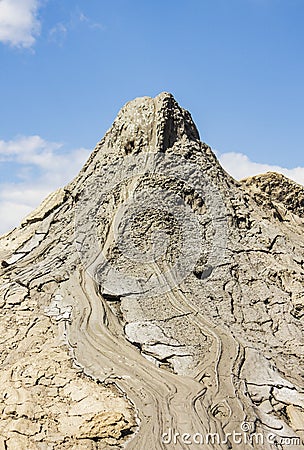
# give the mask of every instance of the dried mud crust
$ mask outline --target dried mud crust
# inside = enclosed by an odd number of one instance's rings
[[[304,218],[304,187],[285,177],[284,175],[273,172],[267,172],[267,173],[251,177],[241,180],[245,188],[251,191],[251,194],[259,204],[264,204],[268,205],[271,201],[273,210],[276,204],[281,207],[283,215],[289,212],[302,218]]]
[[[80,174],[67,186],[53,195],[18,228],[0,239],[1,267],[1,359],[2,418],[0,428],[3,448],[107,448],[125,446],[130,450],[165,450],[160,438],[169,428],[180,433],[216,433],[220,436],[241,431],[242,422],[249,422],[251,431],[263,433],[264,443],[238,444],[237,449],[299,449],[296,445],[277,446],[266,441],[268,433],[274,433],[279,437],[303,437],[304,409],[303,365],[304,261],[303,219],[300,206],[270,193],[264,182],[263,189],[235,181],[222,169],[208,145],[200,142],[197,130],[188,112],[181,108],[170,94],[164,93],[153,99],[147,97],[129,102],[120,112],[112,127],[95,149]],[[181,194],[198,220],[201,236],[201,257],[193,271],[180,284],[160,295],[137,295],[121,282],[110,295],[98,281],[98,272],[89,275],[75,248],[75,208],[80,205],[84,186],[93,211],[99,211],[98,233],[101,245],[106,243],[109,260],[123,271],[125,262],[115,246],[108,226],[125,199],[132,197],[134,182],[125,179],[101,205],[98,175],[105,167],[109,169],[108,178],[120,158],[152,152],[190,161],[206,173],[223,197],[225,205],[225,217],[218,217],[212,225],[205,203],[198,201],[197,193],[178,182],[160,177],[161,186]],[[229,232],[220,262],[204,270],[216,223],[227,226]],[[87,227],[84,239],[92,234],[95,224],[82,215],[80,219]],[[230,436],[230,443],[214,442],[213,450],[235,448]],[[142,265],[136,268],[128,267],[134,277],[143,273]],[[196,446],[185,446],[180,440],[170,448],[180,450]],[[135,235],[146,239],[137,220]],[[158,219],[150,220],[152,226],[162,222],[161,212]],[[182,238],[174,226],[175,242]],[[115,383],[120,390],[110,389],[107,383]],[[172,264],[172,254],[168,252],[166,263]],[[161,268],[154,265],[147,268],[156,271]]]
[[[0,448],[9,450],[50,449],[94,449],[117,448],[117,442],[123,442],[124,438],[135,429],[134,412],[130,405],[114,386],[105,386],[85,376],[82,369],[74,365],[64,336],[65,322],[53,323],[37,305],[35,297],[28,294],[27,288],[16,283],[0,285],[1,312],[0,327],[1,362],[0,385],[1,410],[0,433]],[[40,295],[49,296],[50,292],[42,288]]]

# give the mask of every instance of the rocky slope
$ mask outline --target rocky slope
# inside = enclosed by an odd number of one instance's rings
[[[280,174],[272,172],[268,172],[268,173],[255,176],[242,180],[242,183],[251,190],[251,193],[258,204],[268,204],[273,209],[278,209],[278,215],[281,208],[285,222],[288,211],[302,219],[304,216],[304,195],[303,186],[302,186]]]
[[[1,381],[2,410],[0,449],[94,448],[165,449],[203,448],[202,442],[215,449],[298,449],[304,436],[303,348],[304,269],[303,204],[304,188],[277,174],[269,174],[237,182],[222,169],[209,147],[200,141],[198,132],[188,112],[181,108],[170,94],[162,93],[154,99],[147,97],[134,100],[123,107],[110,130],[96,147],[83,169],[69,185],[53,194],[16,229],[0,239],[1,265]]]

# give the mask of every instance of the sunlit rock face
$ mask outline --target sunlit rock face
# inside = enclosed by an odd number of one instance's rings
[[[1,396],[0,449],[83,449],[124,448],[137,450],[202,448],[205,443],[216,449],[298,449],[304,432],[303,349],[304,282],[303,187],[278,174],[270,173],[237,182],[223,170],[209,146],[200,141],[199,134],[189,112],[180,107],[171,94],[163,93],[154,98],[144,97],[129,102],[122,108],[110,129],[96,147],[81,172],[70,184],[54,193],[17,228],[0,239],[1,273],[0,295],[1,317]]]

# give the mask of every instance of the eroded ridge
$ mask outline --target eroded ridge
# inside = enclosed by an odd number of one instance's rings
[[[119,113],[112,127],[96,147],[80,174],[68,185],[51,196],[15,230],[0,239],[1,263],[2,360],[1,393],[3,397],[0,448],[15,449],[73,448],[184,449],[192,448],[235,449],[299,449],[304,435],[303,348],[304,248],[302,206],[292,195],[302,199],[304,188],[274,174],[269,178],[276,191],[268,191],[266,178],[235,182],[220,166],[210,148],[199,140],[199,135],[189,113],[181,108],[170,94],[164,93],[153,99],[146,97],[129,102]],[[288,199],[280,197],[278,178],[288,191]]]

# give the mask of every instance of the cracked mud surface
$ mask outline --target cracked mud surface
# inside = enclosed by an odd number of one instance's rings
[[[125,448],[134,450],[204,448],[196,443],[187,444],[180,438],[168,445],[161,436],[171,430],[189,435],[215,433],[219,437],[207,445],[215,449],[297,449],[301,447],[296,439],[304,439],[303,338],[304,292],[304,230],[303,208],[304,188],[277,174],[267,174],[237,182],[223,171],[209,147],[199,141],[198,133],[189,113],[178,106],[171,95],[164,93],[153,99],[147,97],[129,102],[120,112],[112,127],[95,149],[82,171],[69,185],[53,194],[15,230],[0,239],[1,269],[0,303],[1,309],[1,398],[0,449],[70,449]],[[101,190],[114,180],[121,160],[143,161],[147,169],[151,152],[162,157],[164,162],[180,161],[181,172],[194,167],[205,174],[216,189],[200,196],[190,170],[188,180],[158,171],[149,176],[136,172],[136,167],[104,194]],[[193,247],[183,249],[199,251],[199,256],[190,271],[177,283],[178,272],[170,270],[178,259],[178,252],[186,235]],[[187,228],[189,235],[180,233],[181,218],[163,207],[163,200],[171,201],[176,193],[183,199],[185,211],[194,218]],[[123,204],[131,205],[130,198],[139,202],[131,221],[121,221],[128,239],[119,246],[115,240],[115,216],[124,217]],[[160,229],[166,234],[166,245],[154,246],[155,255],[162,250],[161,257],[138,262],[138,253],[148,255],[154,232]],[[232,432],[261,433],[264,442],[234,442]],[[158,291],[152,281],[155,274],[165,274],[163,288]],[[96,242],[106,255],[106,261],[95,258]],[[157,194],[158,207],[144,192]],[[277,443],[266,438],[275,434]],[[134,247],[123,247],[134,241]]]

